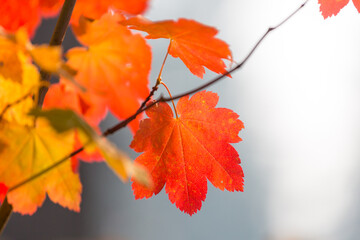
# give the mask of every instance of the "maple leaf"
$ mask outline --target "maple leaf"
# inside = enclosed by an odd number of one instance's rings
[[[4,61],[9,61],[7,57],[13,58],[17,56],[13,53],[20,51],[29,58],[30,63],[30,58],[43,70],[54,73],[64,73],[68,76],[71,76],[69,69],[63,66],[64,64],[62,60],[62,50],[60,46],[49,46],[48,44],[34,45],[30,41],[27,33],[24,28],[21,28],[14,33],[9,33],[4,31],[0,31],[0,36],[1,46],[5,49],[0,52],[0,55],[6,54],[15,56],[6,56],[2,56],[3,60],[1,65],[2,71],[12,72],[15,74],[19,75],[19,69],[14,70],[12,66],[4,66]],[[15,64],[16,67],[20,64]]]
[[[34,62],[36,62],[42,70],[44,70],[48,72],[59,72],[59,68],[60,70],[62,66],[62,52],[61,47],[57,46],[51,46],[44,44],[37,46],[31,46],[31,49],[29,49],[29,52]]]
[[[96,95],[90,93],[86,91],[84,92],[80,89],[73,85],[67,83],[64,79],[60,79],[59,83],[51,85],[48,92],[45,97],[43,107],[45,109],[57,108],[64,109],[70,109],[74,111],[84,118],[90,125],[94,127],[98,125],[100,121],[104,119],[106,115],[106,106],[102,98]],[[61,99],[61,101],[58,100]]]
[[[45,17],[51,17],[55,15],[59,12],[60,7],[63,5],[64,1],[65,0],[38,0],[39,2],[39,7],[41,11],[41,15]]]
[[[179,57],[193,74],[201,78],[205,72],[204,66],[205,67],[214,72],[220,74],[226,72],[226,65],[222,59],[226,59],[232,61],[232,55],[228,45],[223,41],[214,36],[219,32],[214,28],[195,21],[181,18],[177,21],[169,20],[153,22],[140,16],[138,16],[122,22],[122,24],[130,26],[130,28],[147,32],[149,35],[145,38],[150,39],[166,38],[171,40],[171,45],[169,54],[176,58]]]
[[[143,13],[146,9],[148,5],[148,0],[102,0],[103,1],[95,0],[78,0],[73,11],[72,18],[71,20],[72,24],[77,25],[79,20],[81,16],[85,16],[86,18],[93,19],[100,19],[103,14],[107,13],[110,10],[108,9],[122,11],[132,14],[138,14]]]
[[[5,29],[10,32],[15,32],[21,27],[25,27],[30,35],[32,35],[37,27],[40,23],[42,17],[51,16],[55,15],[58,11],[61,5],[62,0],[26,0],[18,1],[0,0],[0,25]]]
[[[319,0],[318,2],[320,5],[320,11],[321,11],[324,18],[325,20],[327,17],[331,17],[332,15],[336,16],[342,8],[348,4],[349,2],[349,0]],[[360,14],[360,0],[353,0],[353,3],[357,9]]]
[[[238,135],[244,124],[238,119],[237,113],[225,108],[215,108],[218,101],[218,94],[211,92],[203,91],[195,94],[190,98],[184,97],[179,100],[176,108],[180,118],[174,118],[171,108],[165,103],[159,103],[145,112],[150,118],[141,121],[139,129],[130,145],[136,152],[145,152],[134,161],[146,166],[153,178],[155,188],[147,189],[134,182],[132,186],[136,199],[150,197],[154,194],[158,194],[164,186],[171,202],[176,204],[179,209],[191,215],[199,210],[206,197],[207,189],[207,179],[216,187],[222,190],[226,189],[230,191],[243,191],[243,174],[238,153],[229,143],[235,143],[242,140]]]
[[[67,52],[68,65],[78,72],[74,79],[83,86],[92,94],[100,96],[114,115],[122,119],[126,118],[136,112],[140,105],[139,101],[143,101],[149,95],[148,82],[148,78],[151,66],[151,53],[150,48],[142,36],[138,34],[133,34],[125,27],[118,23],[118,19],[123,19],[119,14],[105,14],[101,19],[91,22],[84,19],[79,26],[73,28],[81,42],[88,47],[78,47],[71,49]],[[138,120],[129,124],[133,131],[137,130],[138,124]]]
[[[22,83],[23,81],[23,75],[24,69],[26,65],[30,64],[30,59],[27,57],[23,46],[16,41],[17,40],[13,41],[6,36],[0,35],[0,73],[3,77],[12,81]],[[19,34],[14,36],[15,39],[16,36],[23,35],[20,31]],[[22,42],[27,40],[19,40]],[[20,37],[25,39],[26,37]]]
[[[30,35],[32,36],[39,25],[42,18],[54,17],[59,11],[65,0],[23,0],[19,1],[11,0],[0,0],[0,25],[8,31],[13,32],[17,31],[20,27],[25,27]],[[83,15],[91,19],[99,19],[103,14],[108,12],[110,9],[114,10],[123,11],[132,14],[139,14],[144,12],[148,5],[148,0],[104,0],[100,1],[96,0],[77,0],[71,20],[73,24],[77,24],[79,17]]]
[[[9,109],[6,112],[2,118],[8,121],[23,124],[32,124],[32,120],[27,117],[27,112],[32,108],[33,104],[32,95],[36,93],[39,86],[39,74],[36,67],[31,62],[23,46],[0,35],[0,114],[10,105],[22,99],[22,101]]]
[[[119,178],[125,181],[131,176],[140,184],[146,186],[150,186],[151,182],[146,170],[143,167],[133,163],[126,154],[119,150],[105,138],[98,135],[95,130],[74,112],[70,110],[54,109],[43,111],[35,109],[31,111],[30,115],[46,119],[57,132],[60,133],[71,131],[77,128],[80,141],[85,148],[85,151],[92,152],[97,149],[99,149],[104,157],[105,161],[112,170],[117,174]]]
[[[56,132],[44,122],[37,120],[37,127],[23,126],[11,123],[2,122],[0,134],[2,139],[12,139],[7,142],[7,147],[0,152],[0,181],[7,186],[11,187],[41,171],[51,165],[71,152],[74,137],[72,132],[60,134]],[[70,209],[76,211],[80,211],[81,193],[82,187],[80,181],[79,176],[71,171],[70,162],[66,162],[34,180],[7,194],[8,200],[13,207],[14,211],[23,214],[33,214],[42,204],[47,194],[52,201]]]

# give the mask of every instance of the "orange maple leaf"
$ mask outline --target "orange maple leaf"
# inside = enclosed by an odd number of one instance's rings
[[[139,14],[144,12],[147,8],[148,4],[148,0],[102,0],[103,1],[95,0],[78,0],[75,6],[72,16],[71,22],[77,26],[80,16],[84,16],[91,19],[99,19],[103,14],[107,13],[109,9],[123,11],[127,13],[134,14]]]
[[[106,115],[106,106],[102,98],[96,95],[85,92],[75,86],[72,85],[60,78],[60,83],[51,85],[47,94],[46,94],[43,106],[44,109],[56,108],[65,109],[70,109],[74,111],[84,118],[90,125],[94,127],[98,125],[100,121],[104,119]],[[61,99],[61,101],[58,100]]]
[[[207,179],[216,187],[222,190],[226,189],[230,191],[243,191],[243,172],[240,163],[240,159],[237,152],[229,143],[235,143],[242,140],[237,134],[244,127],[237,114],[227,108],[215,108],[219,96],[215,93],[202,91],[190,98],[186,97],[180,98],[176,108],[180,118],[174,118],[171,108],[165,103],[160,103],[145,112],[151,118],[141,121],[139,129],[130,145],[136,152],[144,152],[135,161],[145,166],[153,177],[154,188],[150,190],[134,182],[132,186],[136,199],[150,197],[154,194],[158,194],[166,184],[165,188],[171,202],[176,204],[179,209],[191,215],[199,210],[206,197],[207,189]]]
[[[169,54],[176,58],[179,57],[193,74],[201,78],[205,72],[204,66],[205,67],[214,72],[220,74],[226,72],[226,66],[222,59],[226,59],[232,61],[232,55],[227,43],[215,37],[218,32],[215,28],[205,25],[193,20],[183,19],[182,18],[177,21],[169,20],[153,22],[140,16],[138,16],[122,22],[122,24],[130,26],[130,28],[147,32],[149,35],[145,38],[150,39],[166,38],[171,40],[171,45]]]
[[[327,17],[331,17],[332,15],[336,16],[342,8],[348,4],[349,2],[349,0],[319,0],[320,7],[320,11],[321,11],[324,18],[325,20]],[[360,0],[353,0],[353,3],[359,12],[360,14]]]
[[[100,19],[92,22],[88,21],[83,18],[83,22],[78,27],[74,27],[74,31],[77,33],[78,39],[88,48],[80,47],[72,48],[67,53],[68,62],[69,66],[77,71],[75,79],[91,93],[100,97],[104,100],[107,106],[115,116],[122,119],[126,118],[136,112],[140,105],[139,101],[143,100],[149,95],[148,82],[148,78],[151,66],[151,52],[149,47],[143,37],[139,34],[134,34],[125,27],[118,23],[118,19],[124,19],[119,15],[106,14]],[[132,122],[130,125],[133,131],[137,129],[138,125],[138,120]]]
[[[20,27],[25,27],[31,36],[40,23],[43,17],[53,17],[59,12],[60,8],[63,4],[64,0],[0,0],[0,25],[8,31],[13,32],[17,31]],[[148,0],[101,0],[103,1],[95,0],[78,0],[75,6],[72,17],[72,23],[77,24],[80,16],[83,15],[92,19],[98,19],[110,9],[126,12],[132,14],[139,14],[144,12],[148,5]]]

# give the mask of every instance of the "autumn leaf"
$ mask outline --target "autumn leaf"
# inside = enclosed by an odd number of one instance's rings
[[[3,51],[12,54],[16,51],[20,51],[30,59],[31,56],[32,61],[36,63],[42,70],[53,73],[67,73],[69,70],[63,67],[64,64],[62,58],[62,50],[60,46],[49,46],[48,44],[34,45],[31,42],[24,28],[21,28],[14,33],[10,33],[5,31],[0,31],[0,38],[1,44],[4,49]],[[17,71],[13,71],[11,67],[7,66],[0,66],[4,69],[8,69],[16,74],[17,74]],[[4,46],[5,42],[9,47]],[[6,58],[5,61],[9,61]],[[68,76],[72,74],[67,74]],[[13,45],[12,47],[9,45]]]
[[[102,0],[103,1],[95,0],[77,0],[72,16],[71,23],[78,26],[78,22],[81,16],[91,19],[95,20],[96,19],[100,19],[103,14],[108,13],[109,9],[113,10],[122,11],[132,14],[138,14],[143,13],[146,9],[148,5],[148,0]]]
[[[349,3],[349,0],[319,0],[320,7],[320,11],[321,11],[324,18],[325,19],[334,15],[335,16],[338,14],[341,9]],[[360,14],[360,0],[353,0],[353,3],[357,9]]]
[[[8,145],[0,154],[0,181],[7,186],[11,187],[41,171],[48,167],[71,152],[73,143],[73,132],[69,132],[61,134],[56,132],[44,122],[37,120],[37,127],[27,126],[23,126],[12,123],[3,122],[0,127],[0,134],[2,138],[9,139]],[[8,200],[13,207],[14,211],[23,214],[33,214],[42,204],[47,194],[52,201],[70,209],[76,211],[80,210],[81,195],[82,187],[80,181],[79,176],[71,171],[70,162],[66,162],[38,178],[30,182],[7,194]]]
[[[39,6],[41,13],[42,16],[47,17],[52,17],[58,13],[60,9],[64,2],[64,0],[38,0],[39,2]]]
[[[72,110],[84,118],[84,120],[93,127],[96,128],[100,121],[104,119],[106,115],[106,106],[102,98],[94,94],[90,94],[86,91],[84,92],[80,89],[75,86],[64,81],[64,79],[60,79],[60,83],[51,85],[47,94],[46,94],[43,106],[43,109],[50,109],[54,108],[65,109],[70,109]],[[76,173],[78,168],[80,159],[86,162],[98,162],[104,160],[99,152],[88,153],[84,151],[71,158],[72,168]],[[74,151],[82,146],[76,134],[75,138]]]
[[[25,27],[30,35],[32,36],[37,28],[40,24],[42,18],[54,17],[59,11],[65,0],[28,0],[18,1],[0,0],[0,26],[10,32],[16,32],[21,27]],[[76,26],[81,15],[85,16],[91,19],[98,19],[110,10],[121,11],[132,14],[139,14],[144,12],[148,5],[148,0],[104,0],[100,1],[96,0],[77,0],[71,20]]]
[[[34,62],[36,62],[42,70],[53,73],[59,72],[60,68],[61,68],[63,63],[62,60],[62,52],[61,47],[57,46],[51,46],[44,44],[42,45],[36,46],[32,46],[29,50],[29,52]]]
[[[144,100],[149,95],[148,82],[148,78],[151,65],[151,55],[150,48],[141,35],[132,33],[125,27],[117,22],[121,17],[117,14],[106,14],[99,20],[91,22],[83,19],[83,23],[73,28],[79,39],[86,47],[78,47],[71,49],[67,52],[68,65],[77,71],[75,80],[87,89],[90,94],[96,95],[102,98],[106,105],[115,116],[121,119],[125,119],[135,113],[140,106],[139,102]],[[130,126],[134,132],[138,126],[138,120],[132,122]]]
[[[0,36],[0,114],[4,114],[1,118],[11,122],[15,122],[21,124],[32,124],[32,120],[27,117],[27,113],[33,106],[33,101],[32,96],[37,93],[39,86],[39,74],[36,67],[31,62],[31,61],[22,45],[10,40],[4,36]],[[18,104],[14,105],[5,112],[4,112],[8,106],[17,102],[21,100]]]
[[[169,54],[176,58],[179,57],[193,74],[201,78],[205,72],[204,66],[213,72],[221,74],[226,72],[226,66],[223,59],[226,59],[232,61],[232,55],[228,45],[223,41],[214,36],[219,32],[214,28],[195,21],[181,18],[177,21],[169,20],[153,22],[140,16],[138,16],[122,22],[122,24],[130,26],[130,28],[147,32],[149,35],[145,38],[150,39],[166,38],[171,40],[171,46]]]
[[[102,98],[94,94],[90,94],[86,91],[84,92],[80,89],[75,86],[68,83],[61,78],[59,83],[51,85],[47,94],[46,94],[43,106],[44,109],[58,108],[63,109],[70,109],[74,111],[84,118],[90,125],[94,127],[98,125],[100,121],[104,119],[106,115],[106,107],[105,103]],[[58,100],[61,99],[61,101]]]
[[[62,0],[28,0],[18,1],[0,0],[0,25],[6,30],[10,32],[15,32],[21,27],[25,27],[30,35],[33,35],[35,30],[41,22],[41,18],[55,15],[59,10]]]
[[[169,105],[165,103],[159,103],[145,112],[150,118],[141,121],[139,129],[130,145],[136,152],[144,152],[135,161],[145,166],[152,175],[154,183],[154,189],[145,188],[134,182],[132,186],[136,199],[143,198],[148,198],[159,193],[166,183],[165,189],[171,202],[176,204],[179,209],[191,215],[198,211],[206,197],[207,189],[207,179],[216,187],[222,190],[235,191],[243,191],[243,174],[238,153],[229,143],[235,143],[242,140],[238,135],[244,124],[238,119],[237,113],[225,108],[215,108],[218,101],[218,94],[210,92],[202,91],[189,98],[185,96],[179,100],[176,107],[179,118],[174,118],[173,113]]]
[[[0,35],[0,74],[6,79],[16,82],[20,83],[24,82],[24,69],[31,64],[31,61],[26,54],[26,50],[22,43],[26,41],[27,41],[27,36],[23,36],[27,34],[19,31],[11,37]],[[16,39],[18,35],[22,37],[18,38],[26,38],[19,40],[22,44],[19,44]],[[14,40],[10,39],[13,38]]]
[[[62,133],[76,129],[78,130],[79,138],[83,145],[86,145],[85,150],[91,153],[95,150],[99,149],[108,165],[117,175],[121,180],[125,181],[132,176],[136,181],[142,185],[149,186],[151,182],[146,170],[141,166],[134,164],[126,154],[119,150],[110,142],[105,138],[98,135],[95,130],[76,114],[70,110],[53,109],[44,111],[37,109],[31,111],[30,115],[40,118],[46,119],[58,133]]]

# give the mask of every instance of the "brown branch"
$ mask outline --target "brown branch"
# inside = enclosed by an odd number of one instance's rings
[[[106,137],[106,136],[110,135],[124,127],[136,118],[139,114],[143,112],[146,105],[147,104],[158,89],[158,86],[160,83],[158,80],[155,85],[152,89],[152,90],[148,96],[142,103],[138,110],[137,109],[136,113],[124,120],[119,123],[108,129],[104,132],[103,131],[102,136]]]
[[[210,86],[219,81],[223,79],[228,75],[238,70],[244,66],[244,65],[253,54],[258,47],[267,36],[270,33],[281,26],[285,23],[290,19],[299,11],[306,5],[309,0],[307,0],[287,17],[277,25],[273,27],[269,27],[267,31],[263,35],[257,42],[246,57],[245,57],[243,61],[238,64],[230,70],[215,78],[207,83],[204,84],[196,88],[184,93],[175,96],[171,98],[164,98],[160,97],[157,101],[158,102],[166,102],[178,99],[185,96],[195,93]]]
[[[6,196],[0,208],[0,233],[2,233],[7,223],[11,216],[13,207],[12,206],[12,205],[8,203],[7,198]]]
[[[147,105],[146,105],[149,101],[156,91],[158,87],[158,80],[149,95],[144,101],[136,112],[131,116],[112,127],[107,130],[101,135],[105,137],[123,128],[133,120],[140,114],[148,109],[161,102],[166,102],[178,99],[182,97],[199,91],[215,83],[224,78],[228,75],[238,70],[245,64],[268,34],[282,25],[295,15],[299,11],[304,7],[309,0],[306,0],[303,4],[281,22],[274,27],[270,27],[267,31],[258,41],[241,63],[240,63],[230,70],[215,78],[207,83],[187,92],[175,96],[171,98],[165,98],[161,95],[157,100]],[[68,159],[76,155],[84,150],[83,146],[53,164],[47,168],[28,178],[9,188],[9,192],[13,191],[22,186],[35,179],[45,173],[55,168],[66,161]]]
[[[56,25],[53,32],[51,39],[49,43],[50,46],[60,46],[62,43],[66,33],[72,14],[74,7],[76,3],[76,0],[65,0]],[[44,86],[39,89],[38,106],[41,107],[43,103],[46,94],[48,90],[48,87]],[[43,71],[40,72],[41,76],[41,81],[44,81],[48,83],[50,82],[51,74],[47,72]]]

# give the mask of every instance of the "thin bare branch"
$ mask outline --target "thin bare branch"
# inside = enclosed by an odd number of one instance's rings
[[[62,43],[66,33],[72,14],[74,8],[76,3],[76,0],[65,0],[56,25],[49,43],[50,46],[60,46]],[[39,89],[38,100],[38,106],[41,107],[43,103],[46,94],[48,90],[48,87],[44,86]],[[50,82],[51,74],[47,72],[43,71],[41,71],[41,80],[45,82]]]
[[[244,66],[244,65],[253,54],[258,47],[268,35],[268,34],[281,26],[289,20],[306,5],[309,0],[307,0],[293,12],[282,21],[280,23],[273,27],[269,27],[268,29],[258,41],[248,54],[243,60],[230,70],[215,78],[207,83],[204,84],[198,87],[191,90],[178,95],[173,96],[172,98],[162,98],[162,97],[157,100],[159,102],[166,102],[178,99],[187,95],[189,95],[197,92],[208,87],[221,80],[224,79],[227,75],[232,73],[238,70]]]

